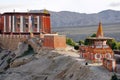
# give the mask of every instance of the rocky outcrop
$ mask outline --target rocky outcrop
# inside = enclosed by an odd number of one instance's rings
[[[28,63],[34,59],[35,58],[31,55],[27,56],[24,57],[20,58],[19,58],[10,63],[10,68],[18,67],[27,63]]]
[[[28,48],[29,50],[29,46],[31,46],[33,50],[34,50],[32,54],[35,52],[37,52],[40,48],[41,46],[40,39],[36,38],[30,38],[26,35],[20,35],[22,36],[16,35],[8,35],[0,34],[0,46],[2,49],[6,49],[5,51],[3,50],[4,51],[0,53],[1,57],[0,55],[0,72],[5,72],[3,71],[7,68],[5,67],[9,67],[10,64],[10,67],[16,67],[27,63],[31,61],[33,59],[31,59],[32,57],[25,59],[27,58],[19,60],[17,59],[16,58],[22,55],[29,54],[30,49],[29,51]],[[13,61],[12,62],[12,63],[9,62]],[[25,52],[26,51],[28,52]],[[30,53],[31,55],[31,52]]]
[[[110,72],[107,72],[105,73],[104,68],[103,69],[100,73],[100,70],[102,69],[98,68],[95,70],[94,67],[87,65],[85,65],[85,61],[84,59],[80,59],[76,57],[74,57],[72,56],[76,54],[74,53],[73,53],[65,51],[60,51],[60,52],[56,50],[41,49],[38,53],[39,54],[34,55],[35,59],[23,65],[19,66],[15,68],[11,68],[5,72],[6,73],[0,75],[0,79],[5,80],[110,80],[110,76],[112,76],[107,74]],[[105,74],[104,73],[104,77],[103,74],[104,72]]]
[[[3,72],[8,68],[9,64],[13,57],[12,56],[12,52],[11,51],[3,50],[2,50],[0,54],[0,72]]]

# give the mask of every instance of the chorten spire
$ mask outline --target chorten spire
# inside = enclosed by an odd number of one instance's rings
[[[100,21],[99,24],[96,36],[99,37],[104,37],[104,35],[102,27],[102,23]]]

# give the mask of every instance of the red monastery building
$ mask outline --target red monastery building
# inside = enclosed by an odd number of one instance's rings
[[[104,58],[109,59],[113,59],[114,53],[110,47],[110,46],[106,44],[107,40],[112,40],[112,38],[108,37],[104,37],[104,34],[102,29],[102,25],[100,22],[98,28],[96,35],[96,37],[88,37],[87,40],[89,43],[89,45],[87,46],[80,46],[80,56],[86,59],[87,60],[91,60],[93,62],[102,62]]]
[[[29,33],[31,31],[34,33],[41,33],[39,32],[47,33],[51,33],[50,20],[50,14],[48,13],[38,13],[22,12],[7,12],[9,13],[5,13],[0,15],[0,32],[3,33],[12,33],[10,32],[15,33],[22,33],[20,34],[25,33]]]
[[[56,49],[54,48],[66,48],[66,36],[62,35],[53,34],[51,31],[50,16],[49,12],[46,10],[44,10],[44,11],[40,13],[39,12],[34,13],[28,12],[8,12],[1,14],[0,15],[0,47],[1,45],[5,48],[9,47],[5,45],[7,45],[7,43],[11,43],[20,38],[22,38],[24,40],[32,38],[36,38],[36,37],[40,39],[41,41],[42,39],[43,44],[42,46],[44,47]],[[1,42],[4,41],[6,42]],[[11,39],[11,42],[10,41]]]

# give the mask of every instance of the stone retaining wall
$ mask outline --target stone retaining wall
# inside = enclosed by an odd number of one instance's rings
[[[18,45],[18,43],[22,41],[23,43],[27,38],[29,36],[25,36],[11,35],[0,35],[0,47],[4,49],[14,50],[17,49]]]

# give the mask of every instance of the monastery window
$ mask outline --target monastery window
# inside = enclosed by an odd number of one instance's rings
[[[16,19],[17,23],[20,23],[20,18],[18,18]]]
[[[96,48],[102,48],[102,45],[97,45]]]
[[[104,43],[101,41],[97,41],[99,42],[95,42],[95,45],[102,45]]]
[[[25,27],[28,28],[28,24],[25,24]]]
[[[102,56],[100,55],[102,54],[96,53],[95,55],[95,59],[101,59]]]
[[[20,24],[17,24],[17,27],[20,28]]]
[[[34,24],[34,27],[37,28],[37,24]]]
[[[112,57],[110,53],[106,53],[108,54],[105,54],[106,59],[107,58],[111,58]]]
[[[103,45],[103,48],[109,48],[109,46],[107,45]]]

